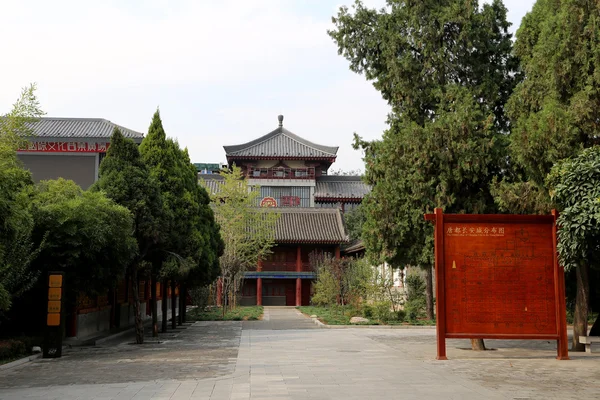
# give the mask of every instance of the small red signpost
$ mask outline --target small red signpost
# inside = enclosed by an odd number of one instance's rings
[[[557,359],[568,360],[564,275],[564,271],[557,261],[556,212],[546,216],[534,215],[489,215],[445,214],[437,207],[434,214],[426,214],[425,219],[435,222],[436,319],[437,339],[437,359],[446,360],[446,338],[499,339],[540,339],[557,341]]]

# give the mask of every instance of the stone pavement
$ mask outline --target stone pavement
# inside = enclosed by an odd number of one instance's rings
[[[265,321],[237,323],[196,323],[184,329],[168,333],[178,336],[170,338],[160,337],[162,343],[134,346],[126,342],[109,344],[99,348],[71,351],[61,360],[40,360],[9,371],[0,371],[0,399],[221,399],[509,399],[600,399],[600,354],[571,354],[572,361],[556,361],[554,343],[515,341],[486,341],[487,345],[497,350],[479,353],[468,350],[469,342],[464,340],[447,341],[449,361],[435,361],[435,329],[313,329],[312,322],[293,309],[266,308]]]

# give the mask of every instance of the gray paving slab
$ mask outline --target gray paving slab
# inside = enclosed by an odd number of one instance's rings
[[[600,354],[571,353],[572,361],[555,361],[555,343],[540,341],[485,341],[492,351],[478,352],[467,350],[470,342],[463,340],[448,340],[448,361],[435,361],[435,330],[348,329],[340,330],[316,329],[313,323],[293,309],[268,309],[263,321],[243,323],[208,322],[198,323],[164,337],[161,343],[133,346],[125,342],[113,343],[98,348],[69,352],[60,360],[33,362],[9,371],[0,371],[0,399],[171,399],[380,399],[522,399],[600,399]]]

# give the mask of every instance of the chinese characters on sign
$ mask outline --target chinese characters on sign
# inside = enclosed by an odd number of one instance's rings
[[[110,144],[106,142],[101,143],[91,142],[54,142],[32,141],[27,144],[27,147],[19,150],[19,151],[30,152],[68,152],[91,153],[101,153],[106,152]]]
[[[281,199],[281,206],[284,207],[296,207],[300,206],[300,197],[296,196],[282,196]]]
[[[504,236],[505,230],[504,226],[496,226],[492,225],[488,226],[468,226],[456,224],[446,227],[446,234],[449,236],[484,236],[499,237]]]

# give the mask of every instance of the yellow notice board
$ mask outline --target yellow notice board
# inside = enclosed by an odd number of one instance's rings
[[[61,300],[61,288],[56,288],[50,287],[48,293],[48,300]]]
[[[58,288],[62,287],[62,282],[63,276],[61,275],[49,275],[49,287],[52,288]]]
[[[60,326],[60,318],[61,314],[59,313],[52,313],[47,315],[47,325],[50,326]]]

